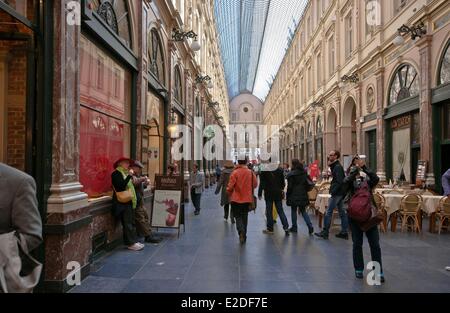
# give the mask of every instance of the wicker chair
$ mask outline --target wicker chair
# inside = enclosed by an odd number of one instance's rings
[[[323,193],[329,191],[331,184],[332,183],[326,182],[322,184],[319,188],[319,193]]]
[[[423,201],[421,196],[417,194],[410,194],[404,196],[401,201],[400,206],[400,210],[399,215],[401,216],[402,224],[402,229],[401,227],[402,232],[408,226],[408,222],[412,220],[414,232],[417,228],[417,232],[421,232],[421,224],[419,219],[421,212],[422,201]]]
[[[438,211],[436,214],[436,216],[438,220],[438,233],[440,234],[442,228],[444,228],[448,231],[450,228],[450,197],[446,196],[440,200]],[[443,225],[446,220],[448,224],[445,226]]]
[[[375,193],[374,196],[373,194],[374,200],[378,210],[383,212],[383,221],[380,225],[380,228],[381,232],[386,232],[387,230],[387,212],[385,208],[385,200],[384,196],[379,193]]]
[[[315,203],[317,198],[318,193],[319,195],[319,190],[317,187],[313,187],[313,189],[312,190],[308,192],[308,196],[309,200],[308,210],[311,210],[313,214],[316,214],[317,216],[317,211],[315,207]]]

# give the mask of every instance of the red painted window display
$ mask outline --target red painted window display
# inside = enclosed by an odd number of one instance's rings
[[[84,191],[91,197],[98,197],[108,194],[111,190],[111,176],[114,161],[123,156],[129,156],[130,150],[130,108],[131,74],[121,65],[85,37],[81,37],[80,71],[80,179]]]

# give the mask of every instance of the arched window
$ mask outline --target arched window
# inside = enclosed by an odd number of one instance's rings
[[[318,117],[316,125],[316,134],[320,136],[321,135],[323,134],[323,125],[321,121],[321,119],[322,118]]]
[[[148,41],[149,43],[148,53],[148,57],[150,62],[149,68],[150,72],[154,74],[160,83],[164,85],[165,79],[164,64],[164,60],[162,46],[161,41],[159,35],[156,30],[157,29],[152,29],[150,33]]]
[[[178,64],[176,67],[175,65],[174,89],[174,96],[177,101],[181,104],[182,104],[182,83],[180,70]]]
[[[125,45],[130,48],[132,43],[131,40],[131,26],[129,9],[128,5],[128,1],[122,0],[113,0],[115,1],[105,0],[102,1],[98,0],[91,0],[90,3],[91,7],[106,23],[120,38]]]
[[[312,139],[312,131],[311,122],[308,123],[307,134],[307,139]]]
[[[417,96],[419,93],[419,78],[417,72],[414,67],[408,64],[404,64],[396,72],[390,87],[389,100],[389,104],[392,105],[409,98]]]
[[[195,109],[195,113],[194,111],[195,116],[200,117],[201,115],[200,107],[200,103],[198,98],[196,98]]]
[[[300,142],[303,143],[305,138],[304,127],[302,127],[300,131]]]
[[[450,41],[448,42],[446,50],[442,59],[441,64],[439,75],[439,85],[450,83]]]

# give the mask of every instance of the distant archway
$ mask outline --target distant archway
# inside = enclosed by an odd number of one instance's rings
[[[334,108],[331,108],[328,113],[326,125],[326,148],[327,152],[331,151],[332,150],[337,149],[337,116],[336,112]]]
[[[342,155],[353,155],[357,153],[357,145],[356,122],[356,104],[355,100],[350,96],[346,101],[344,105],[342,117],[341,138],[341,146],[342,152],[341,150]]]

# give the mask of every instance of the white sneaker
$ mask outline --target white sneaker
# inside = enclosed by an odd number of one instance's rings
[[[145,246],[139,243],[136,243],[132,245],[127,247],[130,250],[135,251],[139,251],[143,249],[144,247]]]
[[[450,266],[447,266],[446,269],[448,271],[450,271]]]

